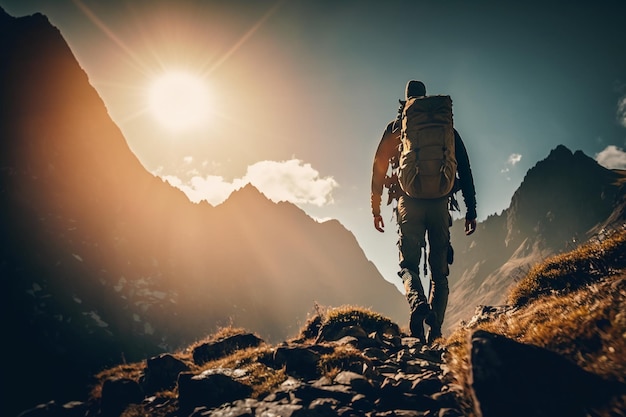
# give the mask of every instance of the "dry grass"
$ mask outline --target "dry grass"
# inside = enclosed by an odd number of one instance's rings
[[[331,379],[335,377],[340,371],[345,370],[362,371],[364,364],[369,362],[369,359],[365,357],[361,351],[349,345],[343,345],[335,347],[332,353],[322,355],[320,359],[319,367],[323,375],[324,375]]]
[[[325,308],[315,304],[316,314],[311,316],[300,331],[296,339],[297,341],[314,340],[319,334],[321,329],[332,327],[343,328],[351,326],[360,326],[366,333],[377,332],[399,334],[400,330],[397,324],[393,322],[388,318],[370,309],[364,307],[349,305],[345,305],[333,308]]]
[[[107,369],[106,369],[95,375],[95,383],[90,392],[90,400],[99,400],[102,395],[102,387],[105,381],[111,379],[118,379],[125,378],[138,381],[143,372],[144,366],[144,362],[136,362],[138,363],[124,364],[120,365]]]
[[[317,336],[324,320],[327,312],[329,309],[320,305],[316,302],[314,305],[314,313],[310,315],[305,323],[300,330],[299,333],[293,341],[298,342],[310,341],[314,340]]]
[[[557,256],[533,268],[529,273],[511,292],[508,302],[521,307],[514,312],[502,315],[489,322],[483,322],[470,329],[460,328],[446,340],[449,353],[449,361],[455,380],[469,389],[469,333],[479,328],[506,336],[524,343],[539,346],[561,354],[576,363],[581,367],[606,379],[626,383],[626,291],[626,273],[624,269],[624,259],[626,252],[626,232],[622,230],[606,239],[587,244],[569,253]],[[474,413],[468,408],[467,414],[472,417]],[[465,400],[470,404],[472,399],[468,396]]]
[[[183,354],[191,353],[193,349],[202,344],[216,342],[233,336],[242,335],[250,332],[242,328],[230,326],[221,327],[214,333],[210,334],[199,340],[193,343],[181,352]]]
[[[359,325],[365,330],[377,331],[389,327],[398,326],[388,318],[378,313],[366,308],[357,306],[345,305],[327,311],[324,323],[340,323],[344,325]]]
[[[525,278],[521,280],[508,296],[508,303],[519,306],[524,305],[540,297],[556,293],[564,293],[574,291],[596,281],[601,278],[615,273],[626,267],[626,252],[624,248],[626,241],[626,230],[621,230],[603,239],[582,246],[570,252],[558,255],[532,268]]]
[[[231,336],[248,333],[244,328],[224,327],[184,349],[172,354],[176,358],[185,362],[189,367],[191,371],[198,374],[208,369],[227,368],[244,370],[246,374],[240,381],[251,386],[253,390],[252,396],[256,398],[268,393],[286,379],[286,375],[283,369],[276,370],[263,365],[264,359],[273,355],[273,348],[265,343],[258,347],[242,349],[222,358],[205,363],[200,366],[194,363],[192,357],[193,349],[201,344],[219,341]],[[89,401],[94,402],[100,400],[104,381],[112,379],[126,378],[139,381],[145,367],[145,361],[117,366],[103,371],[95,375],[96,383],[91,391]],[[145,409],[140,405],[132,406],[125,412],[124,417],[132,417],[136,415],[147,415]],[[176,388],[173,390],[160,392],[155,395],[162,399],[174,399],[178,396]]]
[[[287,379],[284,369],[275,370],[263,364],[265,360],[273,355],[274,349],[268,345],[261,345],[263,346],[244,349],[239,350],[223,358],[205,363],[198,369],[198,373],[208,369],[218,369],[222,368],[231,369],[238,369],[246,372],[246,376],[238,381],[249,385],[253,390],[252,398],[257,398],[268,393],[274,388]]]

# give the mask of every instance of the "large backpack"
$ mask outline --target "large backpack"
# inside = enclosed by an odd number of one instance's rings
[[[402,124],[398,179],[401,189],[410,197],[425,199],[441,198],[450,194],[453,188],[457,169],[457,163],[455,155],[455,140],[453,124],[452,103],[451,97],[443,94],[433,96],[416,97],[408,99],[401,114]]]

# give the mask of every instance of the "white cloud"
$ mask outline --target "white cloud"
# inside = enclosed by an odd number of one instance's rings
[[[511,168],[521,161],[523,155],[515,153],[512,153],[508,158],[506,162],[505,167],[500,170],[500,173],[506,175],[506,179],[510,181],[511,179],[508,175],[511,170]]]
[[[216,205],[222,203],[235,190],[245,185],[242,180],[236,179],[232,182],[226,181],[223,177],[210,175],[205,177],[198,176],[194,176],[185,181],[175,175],[169,175],[160,177],[173,186],[183,191],[191,201],[197,203],[205,200],[211,204]]]
[[[255,187],[273,201],[287,201],[296,204],[310,204],[321,206],[333,203],[332,192],[339,184],[331,177],[321,177],[318,171],[309,164],[297,159],[285,161],[261,161],[249,166],[245,175],[230,182],[219,176],[215,175],[199,176],[195,170],[186,172],[185,181],[176,175],[165,175],[160,177],[173,186],[182,190],[192,202],[198,202],[205,200],[214,205],[220,204],[234,191],[249,183]]]
[[[521,154],[513,153],[508,157],[507,164],[513,166],[514,166],[521,161],[522,157],[522,155]]]
[[[320,178],[319,173],[309,164],[297,159],[286,161],[279,162],[273,161],[262,161],[249,166],[243,180],[252,184],[273,201],[288,201],[294,203],[302,203],[322,206],[333,202],[332,192],[339,184],[331,177]]]
[[[624,150],[613,145],[609,145],[603,150],[597,154],[595,156],[596,161],[601,165],[609,169],[626,169],[626,153]]]
[[[620,124],[624,127],[626,127],[626,96],[622,96],[618,101],[617,112],[617,119]]]
[[[326,217],[320,218],[312,216],[311,217],[318,223],[324,223],[328,221],[334,220],[334,218],[332,217]]]

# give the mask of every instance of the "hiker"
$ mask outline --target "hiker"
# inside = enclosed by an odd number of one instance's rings
[[[429,344],[440,337],[449,295],[448,279],[449,267],[453,260],[449,228],[453,224],[449,210],[459,209],[455,196],[456,191],[461,190],[467,210],[465,220],[465,235],[471,235],[476,229],[476,205],[475,190],[468,155],[462,140],[452,123],[452,104],[449,96],[426,96],[426,86],[420,81],[411,80],[406,85],[405,100],[401,100],[397,118],[387,125],[374,157],[371,188],[371,204],[375,229],[384,233],[384,223],[381,213],[381,206],[383,187],[388,188],[389,196],[388,204],[397,199],[395,213],[398,224],[399,275],[403,282],[410,309],[409,327],[411,335]],[[419,268],[423,250],[425,257],[427,246],[429,251],[427,258],[431,274],[429,295],[427,299],[419,277]],[[424,321],[429,327],[428,336],[424,336]],[[433,159],[436,165],[428,177],[428,168],[433,165]],[[391,163],[393,175],[386,176]],[[432,107],[424,110],[419,108],[427,105]],[[431,140],[430,144],[419,143]]]

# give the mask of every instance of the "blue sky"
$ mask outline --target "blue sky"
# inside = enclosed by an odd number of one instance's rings
[[[192,200],[218,204],[235,189],[250,181],[273,200],[291,200],[316,219],[336,218],[354,233],[365,252],[387,279],[397,284],[395,230],[389,209],[382,211],[388,228],[383,236],[373,229],[369,205],[369,187],[373,155],[385,125],[394,115],[408,79],[423,79],[429,93],[453,96],[455,124],[468,148],[477,190],[479,221],[506,208],[526,171],[560,144],[600,159],[612,167],[626,168],[626,79],[626,3],[622,1],[577,2],[415,1],[203,1],[0,0],[0,6],[15,17],[42,11],[59,28],[136,155],[147,169],[185,191]],[[149,106],[156,80],[173,71],[185,72],[198,79],[209,103],[196,127],[172,132]]]

